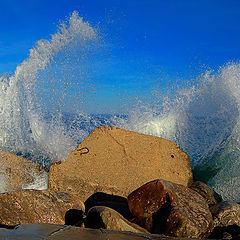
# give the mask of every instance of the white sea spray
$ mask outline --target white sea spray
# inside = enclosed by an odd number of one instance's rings
[[[130,106],[133,101],[129,100],[129,108],[126,112],[127,117],[112,116],[107,119],[102,116],[91,116],[83,111],[81,104],[87,104],[88,98],[88,88],[91,88],[92,72],[98,71],[97,64],[93,64],[93,59],[98,60],[99,33],[96,29],[92,27],[74,12],[67,21],[60,24],[58,31],[47,40],[39,40],[31,50],[28,58],[19,65],[13,75],[1,75],[0,80],[0,143],[1,149],[24,156],[43,165],[48,165],[55,161],[64,161],[68,155],[88,134],[94,127],[108,124],[143,133],[166,138],[176,142],[190,157],[195,172],[195,176],[199,175],[210,184],[227,200],[240,200],[240,113],[240,63],[230,63],[220,67],[218,71],[207,71],[199,77],[195,84],[180,89],[171,96],[167,95],[160,99],[150,103],[142,101],[135,107]],[[35,176],[35,183],[24,188],[46,189],[47,177],[45,173],[39,177]],[[0,175],[2,182],[0,191],[6,191],[4,176]],[[69,108],[69,112],[76,111],[71,115],[67,115],[64,111]]]
[[[207,72],[199,78],[198,84],[177,92],[174,100],[164,102],[158,109],[162,109],[156,113],[156,106],[145,108],[139,108],[130,116],[129,121],[122,124],[122,127],[143,133],[166,138],[176,142],[190,157],[192,165],[195,170],[195,175],[206,181],[227,200],[240,201],[240,190],[239,186],[240,180],[240,100],[240,63],[229,63],[222,67],[216,72]]]
[[[85,137],[87,133],[80,130],[74,133],[69,130],[67,131],[62,120],[63,105],[64,98],[71,83],[71,74],[75,75],[79,82],[73,83],[78,92],[80,90],[75,86],[84,82],[82,74],[81,64],[79,67],[79,71],[61,73],[65,65],[55,66],[59,63],[62,63],[63,57],[67,62],[69,57],[69,49],[74,48],[78,49],[79,53],[78,59],[80,63],[85,63],[91,45],[97,41],[97,35],[93,28],[79,17],[77,12],[73,12],[68,23],[62,23],[56,33],[52,35],[50,40],[40,40],[36,44],[30,51],[29,57],[18,66],[14,74],[8,77],[4,75],[0,78],[0,123],[1,127],[0,132],[0,140],[1,148],[14,153],[19,152],[23,155],[27,154],[31,154],[34,158],[38,157],[48,159],[48,161],[61,161],[65,159],[72,148],[76,146],[76,139],[72,136],[78,134],[78,138]],[[50,114],[50,117],[46,120],[45,114]],[[81,96],[81,91],[77,93]]]

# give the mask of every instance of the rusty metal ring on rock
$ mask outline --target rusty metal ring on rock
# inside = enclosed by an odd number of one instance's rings
[[[89,153],[89,149],[86,147],[84,147],[80,149],[75,150],[81,153],[80,154],[80,155]]]

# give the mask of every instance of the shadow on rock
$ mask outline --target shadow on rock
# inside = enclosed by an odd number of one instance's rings
[[[103,206],[108,207],[113,209],[119,213],[125,218],[128,220],[134,219],[128,207],[128,203],[126,198],[120,196],[108,194],[101,192],[97,192],[92,195],[86,200],[84,204],[85,204],[86,213],[87,213],[89,209],[95,206]]]
[[[209,239],[227,239],[225,238],[232,239],[240,239],[240,227],[235,224],[234,224],[232,225],[231,225],[223,227],[215,227],[213,231],[209,237]]]
[[[65,215],[65,225],[77,226],[81,227],[83,226],[84,218],[84,212],[81,210],[75,209],[71,209],[67,211]]]

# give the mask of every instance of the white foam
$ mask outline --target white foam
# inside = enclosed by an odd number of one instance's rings
[[[48,189],[48,172],[44,171],[42,171],[40,175],[36,176],[32,176],[34,177],[34,179],[33,183],[23,186],[23,189],[29,189],[44,190]]]

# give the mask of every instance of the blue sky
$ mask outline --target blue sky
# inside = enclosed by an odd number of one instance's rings
[[[135,96],[158,87],[169,87],[177,81],[184,85],[184,81],[198,75],[206,68],[217,68],[230,61],[238,61],[240,54],[240,1],[236,0],[66,0],[0,0],[0,73],[9,72],[14,72],[15,68],[27,57],[34,43],[40,39],[49,39],[50,35],[54,33],[60,20],[64,20],[75,10],[94,27],[99,27],[107,43],[111,49],[111,65],[106,73],[97,76],[104,86],[97,97],[99,102],[107,105],[110,97],[113,105],[119,106],[117,94],[113,93],[112,88],[116,88],[124,95]]]

